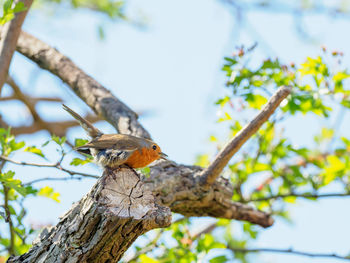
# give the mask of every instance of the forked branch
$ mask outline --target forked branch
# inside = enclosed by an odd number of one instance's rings
[[[205,188],[210,187],[221,173],[233,156],[251,136],[253,136],[258,130],[268,119],[272,115],[276,109],[285,98],[289,95],[291,91],[291,87],[287,86],[282,86],[277,91],[270,99],[264,107],[253,120],[240,131],[219,153],[216,157],[214,161],[203,171],[200,180],[200,184]]]

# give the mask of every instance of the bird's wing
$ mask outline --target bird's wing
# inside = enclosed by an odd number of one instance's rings
[[[89,148],[102,149],[113,149],[123,151],[130,151],[132,152],[141,148],[139,144],[133,140],[131,140],[127,137],[121,136],[117,134],[118,135],[103,135],[97,139],[93,140],[82,146],[76,148],[79,149],[85,149]]]

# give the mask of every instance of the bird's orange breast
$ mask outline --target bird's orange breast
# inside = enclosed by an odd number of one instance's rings
[[[149,149],[145,147],[140,151],[141,150],[137,150],[127,159],[128,160],[124,163],[133,168],[141,168],[146,166],[156,160],[159,159],[159,155],[155,153],[152,149]]]

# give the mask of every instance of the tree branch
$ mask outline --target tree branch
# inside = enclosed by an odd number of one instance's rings
[[[200,183],[204,188],[208,189],[213,183],[233,156],[251,136],[255,134],[258,130],[268,119],[271,116],[282,101],[284,99],[289,95],[291,91],[291,87],[285,86],[278,89],[277,91],[270,99],[264,107],[255,118],[236,135],[218,154],[215,159],[202,173]]]
[[[34,104],[37,104],[39,102],[58,102],[62,103],[64,101],[60,98],[56,97],[32,97],[28,95],[25,96]],[[21,100],[14,94],[9,96],[4,97],[0,97],[0,101],[6,101],[17,100]]]
[[[14,135],[27,134],[31,134],[39,131],[44,129],[48,131],[52,134],[54,134],[61,137],[66,135],[68,129],[74,127],[79,126],[79,124],[75,121],[68,121],[50,122],[46,122],[45,120],[44,124],[44,128],[43,126],[36,122],[32,123],[32,125],[28,126],[11,127],[11,131]],[[101,120],[98,116],[94,115],[87,115],[83,117],[89,121],[89,122],[94,123]]]
[[[312,253],[294,250],[292,249],[284,249],[264,248],[254,248],[250,249],[246,248],[238,248],[229,246],[228,249],[232,251],[234,253],[250,253],[255,252],[253,253],[260,252],[278,253],[291,254],[303,256],[312,257],[329,258],[333,258],[342,260],[346,260],[350,261],[350,257],[348,256],[342,256],[332,253],[326,254],[328,253]]]
[[[4,84],[7,78],[9,68],[12,58],[14,52],[16,48],[16,44],[19,36],[21,32],[21,27],[28,11],[31,5],[33,0],[19,0],[24,3],[24,4],[27,9],[24,11],[15,14],[15,17],[10,21],[5,24],[1,30],[0,35],[0,94],[1,96],[1,91]],[[14,5],[15,4],[19,1],[15,1]]]
[[[16,161],[9,158],[5,156],[0,156],[0,159],[17,165],[32,166],[36,167],[40,167],[55,168],[67,173],[71,175],[79,175],[84,177],[95,178],[99,178],[99,176],[83,173],[70,170],[63,168],[61,165],[62,160],[59,161],[59,162],[52,164],[41,164],[24,162],[20,161]]]
[[[30,134],[44,129],[50,132],[50,134],[54,134],[60,136],[64,136],[68,128],[79,125],[76,121],[52,122],[47,122],[42,119],[36,110],[35,107],[36,102],[30,99],[27,95],[22,92],[20,88],[14,80],[14,79],[9,76],[8,75],[7,82],[13,90],[15,97],[24,103],[33,117],[33,123],[31,126],[13,127],[12,131],[14,135],[23,134]],[[94,115],[89,115],[85,117],[91,122],[95,122],[101,119]]]
[[[336,193],[320,194],[314,193],[316,194],[309,193],[299,194],[293,193],[289,193],[287,194],[280,194],[263,197],[255,198],[253,198],[242,200],[242,202],[252,202],[265,201],[273,199],[281,199],[290,197],[305,198],[316,198],[316,199],[320,198],[339,197],[349,197],[350,195],[350,193]]]
[[[125,251],[139,236],[154,228],[163,228],[169,226],[171,222],[171,212],[168,208],[157,205],[151,192],[147,191],[134,170],[126,167],[120,167],[114,170],[106,169],[103,175],[93,187],[91,191],[77,203],[62,217],[57,225],[49,229],[45,229],[34,242],[32,248],[26,253],[18,257],[9,258],[8,263],[20,262],[25,263],[44,262],[48,263],[65,262],[88,262],[95,263],[118,262]]]
[[[143,179],[148,190],[152,192],[157,198],[158,203],[168,207],[173,211],[188,216],[210,216],[241,220],[245,220],[266,227],[273,225],[273,219],[266,213],[258,211],[247,205],[231,202],[233,189],[226,179],[219,180],[211,190],[205,191],[199,187],[198,179],[202,168],[191,166],[180,165],[169,161],[157,162],[151,169],[151,177]],[[30,35],[26,33],[22,32],[17,45],[17,50],[43,68],[48,70],[66,82],[72,89],[79,96],[92,108],[114,126],[119,132],[138,135],[138,136],[149,137],[148,133],[144,129],[137,121],[137,117],[134,112],[124,105],[99,83],[94,80],[80,69],[69,59],[50,46]]]
[[[37,63],[40,67],[49,71],[58,77],[64,82],[89,106],[96,112],[96,114],[105,119],[115,127],[119,133],[135,135],[141,137],[150,138],[149,134],[139,123],[137,114],[118,99],[108,90],[78,67],[67,57],[63,55],[53,48],[28,33],[22,32],[17,43],[17,51]]]
[[[15,235],[13,223],[9,207],[9,188],[2,182],[4,197],[4,202],[5,216],[6,214],[5,220],[8,224],[10,236],[10,243],[7,248],[7,250],[10,255],[14,255],[15,253]]]

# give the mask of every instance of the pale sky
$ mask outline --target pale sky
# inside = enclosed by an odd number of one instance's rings
[[[26,21],[24,29],[55,47],[104,85],[135,111],[149,111],[150,115],[140,120],[151,134],[153,138],[172,159],[180,163],[193,164],[196,155],[210,150],[208,138],[211,133],[223,134],[216,122],[216,109],[213,105],[216,99],[226,92],[224,85],[225,78],[220,70],[225,55],[229,55],[238,44],[250,45],[263,38],[265,44],[260,45],[257,60],[267,56],[278,57],[287,62],[301,62],[307,56],[313,56],[319,54],[321,43],[332,49],[339,49],[345,53],[345,64],[350,66],[350,39],[347,33],[350,20],[340,20],[314,16],[307,19],[307,28],[319,42],[313,44],[304,42],[296,33],[292,16],[251,12],[247,17],[250,30],[243,31],[233,39],[237,30],[231,15],[219,1],[209,0],[177,1],[139,0],[131,2],[132,16],[147,16],[147,29],[143,30],[124,23],[112,23],[100,16],[86,11],[62,13],[54,16],[44,15],[39,11],[32,11]],[[350,199],[335,198],[318,202],[300,201],[291,207],[291,215],[295,223],[291,225],[279,219],[271,228],[264,230],[254,247],[293,248],[310,252],[334,252],[345,254],[349,252],[350,236],[350,211],[343,208],[350,206]],[[47,183],[61,193],[62,202],[58,204],[42,198],[30,198],[26,203],[29,209],[27,222],[55,223],[73,202],[77,201],[92,187],[93,180]],[[88,108],[56,78],[41,72],[36,82],[34,76],[41,70],[17,54],[11,68],[20,84],[32,93],[44,95],[63,94],[67,105],[81,113]],[[287,125],[286,132],[296,144],[303,145],[308,144],[312,135],[299,128],[301,123],[312,123],[315,131],[322,123],[311,118],[298,116]],[[314,262],[335,263],[340,261],[336,260],[288,256],[275,254],[260,254],[258,262]],[[57,170],[13,167],[24,182],[47,175],[61,175]],[[38,108],[46,120],[71,119],[58,104],[43,104]],[[23,112],[15,111],[16,103],[0,106],[1,113],[6,118],[16,118],[23,123],[26,119]],[[25,140],[30,138],[30,144],[42,145],[46,140],[45,131],[32,136],[21,136]],[[102,41],[98,40],[97,25],[105,25],[106,39]],[[80,127],[69,132],[68,138],[82,137],[83,131]],[[112,126],[99,124],[99,128],[108,133],[114,132]],[[86,172],[100,174],[100,169],[90,165]],[[340,132],[345,133],[347,125],[343,125]],[[48,154],[52,161],[56,160],[54,154]],[[27,155],[18,154],[16,160]],[[344,121],[349,124],[349,113]],[[337,186],[333,185],[330,190],[336,191]],[[31,161],[41,161],[38,157]]]

